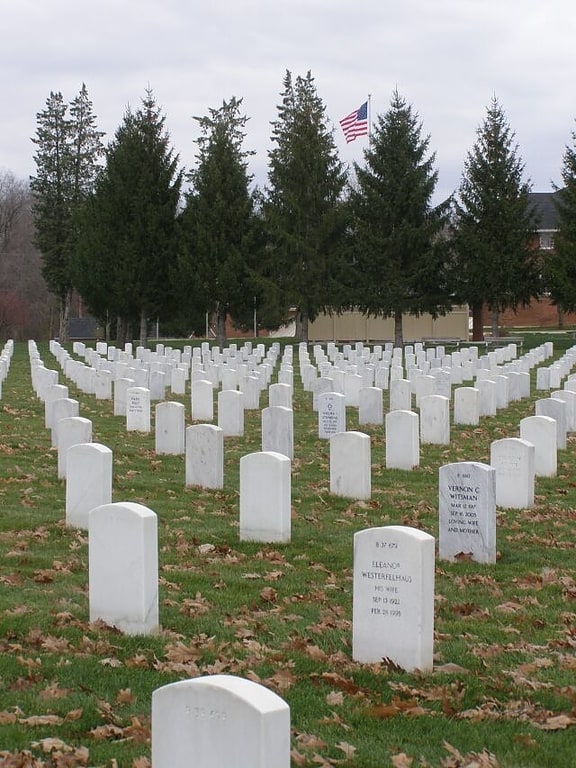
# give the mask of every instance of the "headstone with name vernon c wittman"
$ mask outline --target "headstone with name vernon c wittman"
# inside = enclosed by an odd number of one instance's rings
[[[431,672],[433,665],[434,595],[434,568],[435,546],[434,537],[418,529],[395,525],[365,529],[354,534],[353,617],[353,659],[361,663],[377,663],[388,660],[407,671]]]
[[[453,562],[460,555],[465,555],[475,562],[491,564],[496,562],[496,470],[491,466],[477,462],[457,462],[439,467],[439,557]]]
[[[213,675],[169,684],[155,690],[152,695],[152,718],[151,741],[152,763],[155,768],[229,768],[290,768],[290,711],[287,703],[276,694],[258,683],[232,675]]]

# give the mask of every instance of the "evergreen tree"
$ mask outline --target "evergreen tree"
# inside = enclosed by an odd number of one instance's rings
[[[554,248],[548,253],[543,261],[545,284],[552,301],[561,312],[576,312],[576,131],[572,131],[572,146],[566,146],[563,157],[562,174],[563,187],[557,190],[554,199],[558,214],[559,222],[558,230],[554,239]]]
[[[447,289],[445,264],[448,246],[444,234],[449,203],[432,206],[432,198],[437,181],[437,173],[434,169],[435,154],[428,156],[429,137],[422,138],[422,127],[417,115],[401,96],[395,91],[388,111],[382,116],[378,116],[369,147],[364,151],[365,167],[354,164],[357,182],[350,194],[351,226],[351,252],[356,289],[351,295],[352,302],[367,314],[394,318],[396,345],[403,342],[402,314],[429,312],[434,315],[445,312],[451,303]]]
[[[493,334],[498,336],[498,312],[530,302],[531,297],[537,295],[539,287],[539,253],[531,246],[534,230],[534,221],[529,204],[530,185],[523,180],[524,164],[519,156],[514,134],[497,99],[493,98],[484,121],[478,130],[476,143],[467,156],[455,206],[454,235],[455,256],[454,277],[456,292],[460,298],[471,306],[473,317],[473,339],[482,340],[482,308],[485,304],[492,313]]]
[[[215,313],[217,342],[222,346],[226,340],[226,317],[241,314],[252,305],[254,290],[251,279],[251,261],[255,244],[254,233],[254,201],[250,186],[251,178],[247,170],[247,157],[252,153],[242,148],[247,118],[240,113],[242,101],[233,97],[217,109],[210,109],[208,116],[196,117],[202,133],[197,141],[199,149],[197,167],[190,175],[192,189],[188,195],[183,220],[185,247],[179,262],[180,272],[188,298],[200,302],[206,311]]]
[[[346,180],[345,170],[337,155],[332,129],[328,127],[323,104],[317,94],[314,80],[310,72],[293,80],[291,73],[287,70],[283,83],[282,103],[278,107],[278,118],[273,124],[272,142],[276,145],[269,153],[269,170],[264,211],[269,240],[267,264],[269,277],[274,277],[284,308],[296,307],[296,337],[301,340],[308,341],[308,321],[314,319],[320,311],[332,308],[336,302],[336,281],[338,270],[338,254],[345,227],[341,196]]]
[[[84,83],[80,92],[69,107],[64,101],[61,92],[51,92],[44,110],[37,114],[37,126],[36,137],[31,140],[38,146],[35,158],[38,174],[30,179],[34,200],[33,212],[36,231],[36,243],[42,255],[43,263],[43,274],[50,291],[56,296],[59,306],[59,336],[61,340],[67,340],[67,323],[72,289],[71,260],[75,240],[74,219],[78,209],[92,190],[99,159],[102,153],[101,133],[95,129],[95,119]]]
[[[164,130],[165,119],[156,104],[151,91],[147,91],[141,107],[134,114],[129,108],[106,153],[106,164],[98,179],[94,196],[89,200],[80,217],[77,254],[75,261],[75,285],[97,317],[110,319],[115,316],[121,321],[117,337],[119,343],[124,339],[130,322],[139,322],[139,344],[147,344],[148,321],[163,317],[170,305],[171,291],[170,274],[177,252],[177,229],[176,222],[183,174],[177,170],[178,158],[169,146],[169,137]]]

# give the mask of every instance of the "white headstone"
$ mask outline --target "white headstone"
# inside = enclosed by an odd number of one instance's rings
[[[240,461],[240,540],[245,541],[278,542],[289,542],[291,534],[291,461],[285,455],[272,452],[262,452],[244,455]]]
[[[224,433],[221,428],[211,424],[198,424],[187,427],[185,431],[185,482],[186,486],[196,485],[201,487],[218,489],[223,487],[224,449]]]
[[[92,421],[82,417],[67,417],[58,420],[57,437],[58,465],[58,478],[62,479],[66,478],[67,468],[67,457],[68,449],[77,444],[92,442]]]
[[[496,401],[496,383],[490,379],[476,379],[476,387],[480,393],[480,416],[493,416],[497,414]]]
[[[369,424],[378,425],[383,425],[383,396],[382,389],[375,387],[364,387],[359,390],[358,397],[358,421],[359,425]]]
[[[90,622],[101,620],[129,635],[146,635],[159,631],[158,590],[158,542],[156,514],[145,506],[130,502],[123,502],[103,505],[92,510],[89,517],[89,590]]]
[[[89,514],[93,508],[112,502],[112,451],[107,447],[98,443],[80,443],[69,448],[67,456],[66,501],[66,524],[85,529],[89,528]]]
[[[551,398],[558,399],[566,403],[566,426],[567,432],[572,432],[576,431],[576,392],[573,392],[566,389],[556,390],[551,392]]]
[[[114,380],[114,415],[122,416],[126,416],[127,390],[135,385],[134,379],[124,378],[119,378]]]
[[[191,386],[191,416],[193,421],[198,421],[209,422],[213,420],[213,405],[214,401],[213,394],[213,385],[211,381],[205,379],[193,380]]]
[[[324,392],[318,396],[318,403],[317,407],[318,415],[318,435],[319,439],[329,439],[332,435],[346,430],[346,412],[345,397],[342,393],[328,392]]]
[[[351,372],[346,374],[344,380],[344,392],[346,400],[346,405],[349,406],[358,407],[359,390],[364,386],[363,376]]]
[[[69,391],[67,386],[58,384],[54,384],[45,387],[44,392],[45,422],[45,427],[49,429],[52,427],[52,414],[55,401],[59,399],[68,399]]]
[[[557,424],[557,447],[562,450],[566,448],[567,434],[567,420],[566,416],[567,406],[565,402],[556,398],[544,398],[535,401],[535,415],[547,416],[556,420]]]
[[[389,407],[390,411],[403,410],[411,410],[412,404],[412,385],[410,381],[402,378],[390,380],[389,395]]]
[[[234,390],[223,390],[218,393],[218,425],[223,431],[225,437],[234,437],[243,436],[244,432],[244,418],[243,395],[240,391]]]
[[[113,375],[111,371],[105,370],[98,370],[95,375],[94,382],[94,392],[96,400],[107,400],[112,399],[113,393]]]
[[[77,400],[69,398],[61,398],[53,401],[52,410],[51,443],[52,447],[57,448],[58,442],[57,443],[58,423],[60,419],[79,415],[79,403]]]
[[[155,452],[159,454],[182,455],[185,451],[185,406],[181,403],[174,401],[158,403],[155,408]]]
[[[171,683],[155,690],[152,695],[151,757],[154,768],[253,768],[290,768],[290,711],[288,706],[278,695],[259,684],[244,678],[226,675],[212,675]]]
[[[313,402],[312,406],[314,411],[318,411],[319,396],[324,393],[337,391],[337,387],[335,384],[334,378],[322,377],[313,380],[311,384],[311,389],[313,397]]]
[[[419,426],[419,416],[415,412],[404,410],[388,412],[385,417],[385,438],[386,468],[410,470],[419,465],[420,455]]]
[[[420,436],[422,444],[431,444],[450,445],[450,402],[448,398],[440,395],[428,395],[421,398],[420,403]]]
[[[490,449],[490,465],[496,469],[496,502],[499,507],[523,509],[532,507],[534,503],[535,459],[535,450],[532,444],[520,438],[504,438],[492,442]]]
[[[454,411],[453,416],[454,424],[475,426],[479,424],[480,408],[480,394],[479,390],[473,387],[457,387],[454,392]]]
[[[145,433],[149,433],[151,428],[150,411],[150,390],[142,387],[129,387],[126,392],[126,427],[127,431],[136,431]]]
[[[520,421],[520,438],[534,445],[534,467],[536,476],[549,477],[554,477],[557,473],[557,421],[551,417],[540,415],[526,417]]]
[[[451,561],[457,560],[459,555],[467,556],[475,562],[491,564],[496,563],[496,470],[488,465],[476,462],[458,462],[439,467],[439,557]]]
[[[278,383],[274,384],[271,384],[268,390],[269,402],[269,406],[283,406],[292,409],[292,388],[290,385],[283,383]]]
[[[183,368],[176,366],[171,369],[171,376],[170,380],[171,392],[174,394],[182,395],[186,394],[187,371]]]
[[[149,373],[148,382],[148,387],[150,391],[150,401],[161,401],[165,400],[166,385],[167,383],[167,375],[165,371],[161,370],[153,370],[151,369]]]
[[[261,434],[262,442],[261,444],[263,452],[274,452],[282,454],[292,460],[294,457],[294,433],[293,412],[291,408],[279,405],[275,406],[274,405],[263,409],[261,413]]]
[[[330,438],[330,491],[335,495],[362,500],[371,499],[371,443],[369,435],[354,431],[337,433]]]
[[[354,534],[353,627],[353,659],[361,663],[377,663],[388,660],[407,671],[430,672],[433,667],[434,593],[435,542],[432,536],[418,529],[395,525],[367,529]]]

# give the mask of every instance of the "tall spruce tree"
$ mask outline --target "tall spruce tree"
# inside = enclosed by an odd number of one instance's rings
[[[455,260],[454,279],[455,290],[460,299],[471,306],[473,318],[473,338],[480,341],[483,337],[482,309],[485,304],[492,313],[492,333],[498,336],[498,315],[500,311],[528,303],[539,291],[539,255],[532,245],[535,224],[529,203],[530,184],[523,180],[524,165],[518,153],[518,145],[501,106],[495,96],[487,110],[487,115],[477,132],[477,141],[467,156],[463,175],[455,204],[454,231]]]
[[[554,199],[558,214],[558,230],[554,238],[554,246],[542,261],[545,285],[552,301],[561,312],[576,312],[576,130],[571,133],[572,145],[565,148],[561,173],[563,186],[557,190]]]
[[[165,120],[149,89],[136,113],[128,109],[106,153],[106,164],[98,179],[95,193],[83,209],[78,230],[78,242],[74,273],[75,285],[95,313],[102,319],[115,317],[119,320],[117,342],[123,341],[132,322],[139,323],[139,344],[147,344],[149,321],[162,318],[169,308],[172,288],[170,281],[171,268],[177,255],[177,217],[183,173],[178,170],[178,157],[170,147],[169,137],[164,128]]]
[[[278,118],[273,124],[272,140],[275,146],[269,153],[269,169],[264,212],[269,240],[267,263],[269,276],[274,276],[284,307],[296,308],[296,337],[303,341],[308,341],[308,322],[314,319],[321,310],[332,308],[336,300],[335,284],[338,267],[338,255],[345,227],[341,196],[346,182],[345,168],[338,158],[332,130],[328,125],[323,104],[317,94],[314,79],[310,72],[293,80],[291,73],[287,70],[283,83],[282,101],[278,108]]]
[[[59,336],[62,341],[67,339],[68,314],[72,290],[71,258],[75,245],[74,216],[92,190],[103,148],[101,138],[103,134],[96,129],[92,105],[84,83],[80,92],[69,106],[60,92],[51,92],[44,110],[38,113],[36,137],[31,140],[38,146],[34,157],[38,174],[30,179],[34,202],[33,211],[36,234],[36,243],[42,255],[43,263],[43,275],[50,290],[57,299],[59,308]]]
[[[221,346],[226,342],[226,320],[229,315],[242,314],[246,306],[251,307],[254,293],[251,283],[251,262],[254,244],[254,201],[250,186],[251,178],[247,169],[247,158],[252,152],[243,149],[247,117],[240,113],[242,100],[233,97],[219,108],[209,110],[209,115],[195,118],[200,126],[201,134],[197,141],[199,149],[197,166],[190,174],[191,187],[182,219],[185,244],[179,263],[182,282],[189,299],[201,302],[206,311],[216,314],[216,339]]]
[[[352,264],[354,279],[351,302],[368,315],[394,318],[395,343],[399,345],[403,342],[402,318],[404,314],[443,313],[450,305],[445,266],[447,255],[447,244],[444,234],[449,206],[449,201],[433,206],[432,199],[437,181],[437,173],[434,169],[435,154],[428,155],[429,137],[422,138],[422,126],[417,115],[398,92],[394,92],[388,111],[377,118],[369,146],[364,152],[365,166],[355,164],[356,184],[351,188],[349,202],[351,216],[350,235]]]

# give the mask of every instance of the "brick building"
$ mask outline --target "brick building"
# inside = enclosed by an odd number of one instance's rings
[[[499,321],[500,327],[555,327],[576,325],[576,314],[568,313],[560,317],[558,308],[552,304],[548,296],[544,295],[534,300],[526,307],[519,307],[515,310],[510,310],[500,313]],[[534,237],[534,247],[539,249],[545,254],[554,249],[554,236],[558,229],[558,213],[554,202],[557,192],[532,192],[530,196],[530,202],[535,207],[538,223],[538,228]],[[490,313],[486,308],[484,316],[484,325],[490,326]]]

